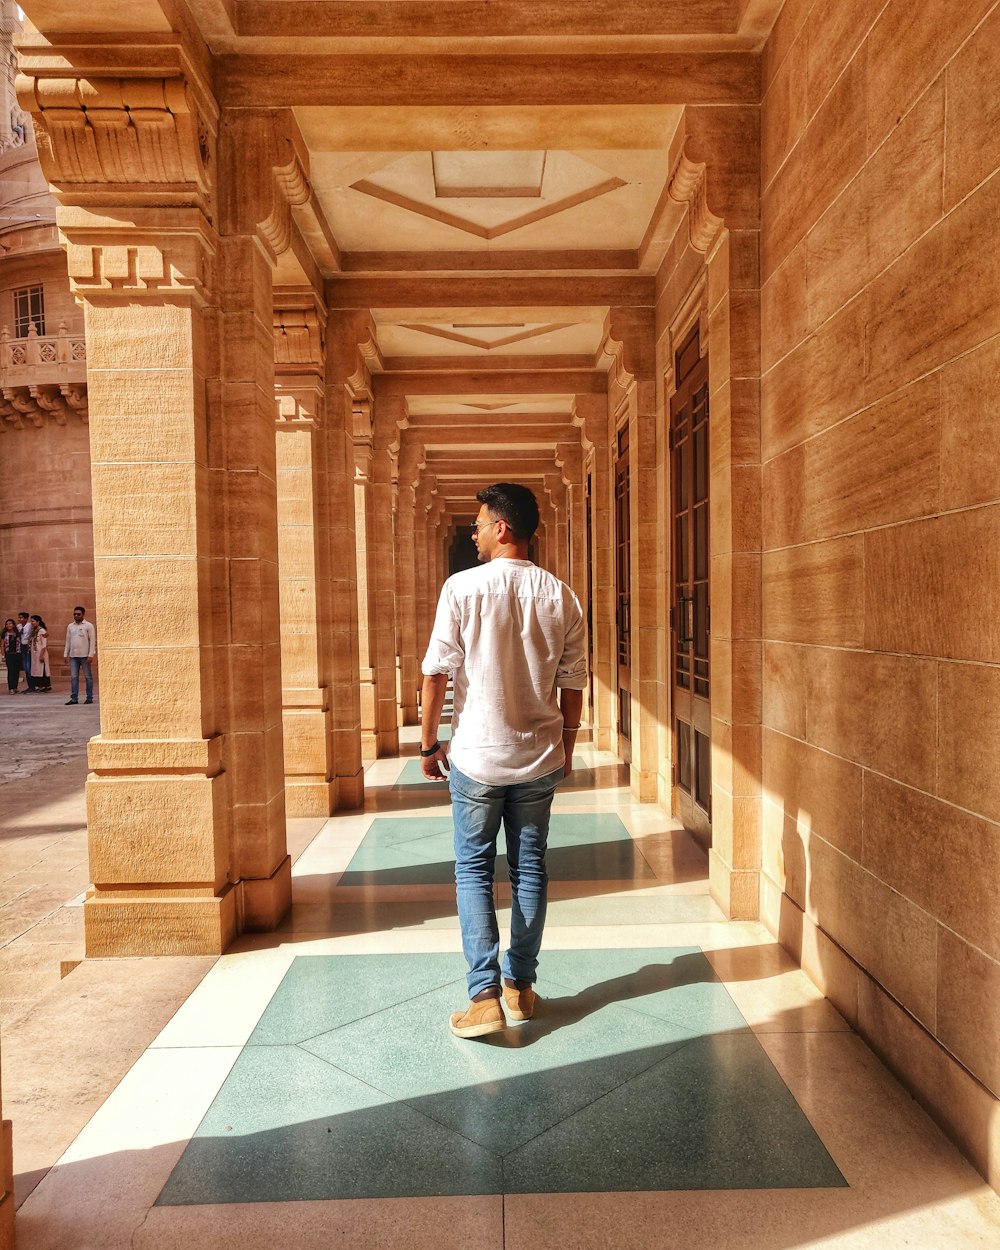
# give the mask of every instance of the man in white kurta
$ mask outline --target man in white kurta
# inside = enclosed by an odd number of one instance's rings
[[[476,1037],[504,1029],[507,1016],[514,1020],[530,1019],[535,1007],[534,985],[545,918],[547,887],[545,859],[551,805],[557,784],[570,770],[587,676],[583,613],[573,590],[528,559],[528,544],[538,525],[537,501],[529,489],[515,484],[499,483],[477,493],[481,508],[473,531],[481,565],[450,577],[442,589],[430,643],[423,662],[422,767],[427,778],[441,778],[441,765],[449,771],[455,839],[457,899],[464,950],[468,964],[469,1008],[452,1016],[451,1031],[460,1037]],[[503,821],[512,894],[511,940],[501,968],[493,889],[497,836]],[[443,747],[436,737],[449,675],[455,685],[451,743]]]

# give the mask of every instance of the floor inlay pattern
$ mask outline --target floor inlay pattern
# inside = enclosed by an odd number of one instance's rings
[[[463,962],[458,954],[313,956],[296,958],[158,1199],[158,1205],[475,1194],[827,1187],[844,1186],[844,1179],[701,951],[685,947],[546,952],[536,1019],[478,1042],[454,1040],[447,1032],[447,1014],[465,1001]]]

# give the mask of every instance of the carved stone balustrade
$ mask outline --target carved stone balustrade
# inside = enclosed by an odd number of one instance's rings
[[[0,431],[43,425],[48,419],[62,426],[72,417],[87,422],[86,347],[83,334],[70,334],[64,322],[55,336],[39,336],[33,323],[26,338],[12,338],[6,326],[0,334]]]
[[[63,322],[56,335],[40,336],[33,323],[26,338],[13,338],[5,325],[0,336],[0,382],[4,386],[40,385],[45,386],[73,383],[80,385],[86,383],[86,346],[83,334],[70,334]]]

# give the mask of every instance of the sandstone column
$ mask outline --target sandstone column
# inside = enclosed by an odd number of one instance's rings
[[[569,582],[569,560],[568,537],[569,530],[568,499],[566,487],[559,472],[545,475],[545,492],[549,501],[549,521],[552,538],[551,551],[552,566],[551,571],[563,581]]]
[[[215,374],[214,271],[220,243],[207,214],[214,188],[217,109],[207,82],[182,75],[137,80],[108,77],[75,83],[61,72],[49,78],[41,55],[19,85],[20,103],[34,114],[45,173],[61,201],[60,224],[73,290],[83,305],[87,336],[97,597],[101,608],[101,732],[91,743],[87,800],[92,891],[84,906],[87,952],[95,956],[222,952],[239,926],[225,749],[227,675],[218,673],[212,646],[217,622],[210,567],[217,535],[210,512],[207,379]]]
[[[657,563],[648,555],[657,549],[658,526],[656,386],[655,373],[655,328],[652,310],[611,309],[605,351],[610,362],[609,391],[611,411],[617,413],[627,404],[629,437],[631,577],[630,600],[631,664],[631,786],[634,795],[642,801],[655,801],[658,793],[657,753],[659,745],[658,688],[661,652],[665,646],[665,619],[657,588]]]
[[[418,667],[428,645],[436,600],[433,584],[434,577],[431,560],[431,545],[429,533],[431,523],[429,511],[436,484],[435,475],[423,474],[415,490],[414,539],[417,641],[416,650]]]
[[[336,799],[330,683],[332,611],[330,579],[330,519],[323,417],[326,400],[322,338],[326,310],[311,290],[285,290],[275,293],[274,328],[275,353],[277,502],[283,724],[286,807],[289,816],[329,815],[335,808]]]
[[[426,641],[418,638],[417,613],[417,567],[418,559],[416,537],[416,478],[423,460],[423,449],[419,444],[403,443],[399,459],[399,494],[396,514],[397,590],[397,636],[400,665],[400,710],[403,725],[414,725],[419,722],[418,695],[420,684],[420,663]]]
[[[562,472],[566,488],[569,556],[569,569],[567,581],[578,597],[586,619],[590,620],[590,606],[588,600],[588,586],[585,481],[582,450],[579,443],[566,443],[557,445],[556,458]],[[591,719],[589,689],[585,694],[584,718]]]
[[[396,661],[397,643],[395,567],[397,557],[393,521],[394,478],[399,447],[399,421],[406,416],[400,399],[378,395],[377,387],[372,434],[372,469],[369,493],[371,505],[368,552],[369,566],[369,602],[374,607],[374,617],[370,625],[371,649],[375,680],[377,745],[380,756],[398,754],[399,739],[398,730]]]
[[[290,198],[299,203],[308,197],[307,156],[288,110],[230,110],[223,115],[220,133],[220,201],[218,414],[223,437],[213,450],[210,488],[217,505],[217,525],[225,524],[226,549],[213,568],[219,597],[228,610],[217,643],[227,649],[215,658],[219,669],[228,661],[229,697],[226,766],[230,773],[233,832],[231,872],[240,883],[245,928],[272,928],[290,905],[290,861],[286,852],[277,517],[277,480],[274,417],[273,265],[292,240]]]
[[[373,626],[376,617],[375,590],[370,577],[372,563],[374,507],[370,488],[373,460],[370,402],[354,407],[354,516],[356,543],[357,626],[359,661],[359,684],[362,758],[373,759],[379,755],[377,700],[374,657],[375,640]]]
[[[370,393],[364,350],[374,335],[368,313],[331,312],[327,328],[327,446],[331,519],[331,567],[333,610],[331,697],[333,713],[338,809],[362,806],[364,797],[361,725],[358,593],[358,573],[355,494],[354,414]]]
[[[607,395],[578,394],[575,399],[576,417],[582,428],[591,483],[591,629],[593,705],[591,711],[595,744],[602,750],[611,750],[617,694],[615,616],[614,534],[612,496],[612,459]]]

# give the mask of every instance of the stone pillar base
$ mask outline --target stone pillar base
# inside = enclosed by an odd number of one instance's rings
[[[363,760],[374,760],[378,758],[379,750],[379,741],[376,731],[362,730],[361,735],[361,755]]]
[[[377,734],[377,750],[379,758],[399,755],[399,739],[398,728],[379,730]]]
[[[0,1201],[0,1250],[15,1250],[15,1200],[13,1190],[8,1190]]]
[[[336,782],[323,780],[322,778],[285,777],[285,794],[286,816],[291,817],[329,816],[335,810],[336,800]]]
[[[404,704],[400,710],[400,724],[404,726],[414,726],[420,724],[420,714],[415,700],[412,704]]]
[[[104,958],[161,955],[223,954],[236,935],[236,895],[231,886],[226,886],[219,896],[157,897],[147,894],[109,894],[102,896],[98,891],[84,901],[85,943],[86,955],[90,958]]]
[[[268,879],[243,879],[238,885],[243,932],[262,932],[273,931],[291,908],[291,858],[287,855]]]
[[[709,849],[709,887],[711,896],[730,920],[756,920],[759,916],[760,874],[758,870],[738,870],[729,866],[714,849]]]
[[[15,1212],[15,1202],[13,1178],[12,1121],[4,1119],[2,1123],[2,1134],[0,1134],[0,1165],[3,1181],[3,1195],[0,1199],[0,1250],[14,1250],[15,1242],[14,1224]]]
[[[365,794],[363,769],[352,777],[340,777],[337,781],[337,810],[350,810],[364,807]]]

